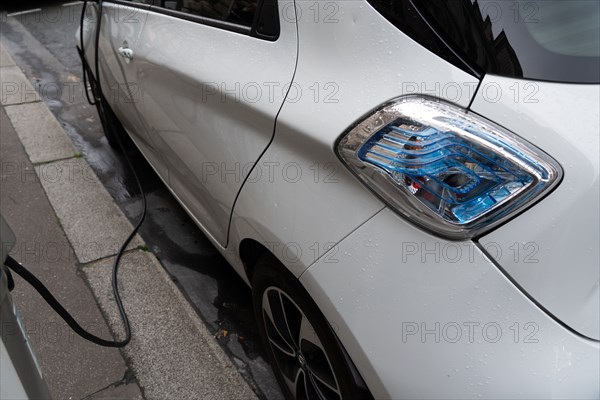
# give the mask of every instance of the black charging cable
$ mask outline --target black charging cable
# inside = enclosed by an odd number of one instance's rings
[[[89,0],[84,0],[81,13],[80,20],[80,45],[78,49],[79,54],[82,61],[82,72],[84,88],[85,93],[87,100],[90,105],[96,105],[96,102],[91,100],[89,93],[88,87],[87,76],[87,70],[85,66],[84,59],[85,56],[84,49],[83,29],[84,25],[85,14],[87,7],[87,1]],[[100,15],[100,13],[97,14]]]
[[[92,334],[79,325],[76,321],[41,282],[30,272],[12,257],[8,256],[5,265],[33,286],[42,297],[79,336],[96,344],[106,347],[124,347],[131,341],[131,328],[118,288],[118,271],[121,259],[127,247],[143,223],[146,215],[147,207],[146,197],[136,171],[121,140],[120,135],[116,134],[117,141],[129,168],[132,172],[142,199],[142,212],[138,221],[134,228],[121,246],[115,257],[112,272],[112,287],[115,300],[122,320],[125,333],[125,338],[119,341],[115,340],[106,340]],[[83,23],[87,4],[87,0],[84,1],[80,23],[80,42],[81,48],[79,53],[82,60],[84,84],[86,89],[86,95],[90,104],[94,105],[98,102],[102,102],[103,98],[100,82],[98,59],[98,51],[100,32],[103,0],[98,0],[97,23],[95,37],[95,64],[96,84],[97,93],[93,91],[94,103],[90,100],[87,90],[85,51],[83,45]],[[107,129],[116,129],[112,124],[112,119],[107,118]]]
[[[5,264],[6,266],[29,283],[59,315],[75,332],[83,338],[101,346],[110,347],[123,347],[129,342],[130,338],[128,337],[122,341],[111,341],[103,339],[92,334],[87,331],[77,323],[73,317],[69,313],[58,301],[37,277],[30,272],[17,261],[8,255]]]

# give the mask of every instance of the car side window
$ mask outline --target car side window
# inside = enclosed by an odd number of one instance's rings
[[[114,3],[141,8],[183,19],[248,35],[255,37],[272,41],[277,40],[280,31],[278,5],[277,0],[106,0]]]
[[[145,0],[144,3],[154,6],[177,11],[189,14],[245,26],[250,27],[252,26],[254,18],[258,5],[258,0]]]
[[[486,73],[537,80],[577,83],[598,83],[600,79],[600,2],[587,0],[549,1],[516,0],[512,1],[481,0],[367,0],[371,5],[390,22],[428,49],[475,76],[480,77]]]

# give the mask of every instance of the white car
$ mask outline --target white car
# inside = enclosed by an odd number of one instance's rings
[[[596,1],[486,1],[364,0],[342,1],[264,0],[106,1],[88,4],[79,41],[102,119],[107,126],[118,120],[124,129],[106,131],[110,143],[127,133],[191,217],[252,289],[259,329],[276,376],[287,397],[296,399],[403,398],[598,398],[600,394],[599,271],[600,3]]]

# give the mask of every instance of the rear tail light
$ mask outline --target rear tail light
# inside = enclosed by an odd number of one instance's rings
[[[561,180],[562,171],[558,163],[539,149],[508,131],[478,116],[452,105],[432,99],[412,96],[393,101],[371,114],[342,137],[337,146],[338,155],[361,180],[402,216],[436,234],[453,239],[465,239],[478,235],[500,223],[545,193]]]

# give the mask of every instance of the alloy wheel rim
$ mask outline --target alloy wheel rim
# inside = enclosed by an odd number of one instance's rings
[[[288,388],[295,399],[319,400],[342,399],[337,378],[324,348],[312,325],[300,307],[283,291],[276,287],[272,286],[263,291],[262,304],[263,318],[268,341],[278,367]]]

